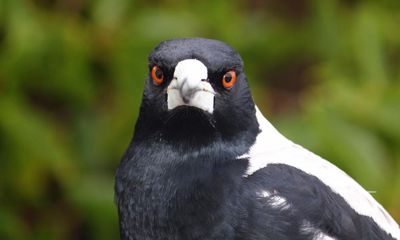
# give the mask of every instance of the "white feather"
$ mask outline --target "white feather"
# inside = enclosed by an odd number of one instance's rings
[[[266,202],[267,205],[268,203],[271,207],[276,208],[278,208],[284,210],[288,210],[291,206],[287,201],[287,199],[282,196],[281,196],[276,193],[271,194],[269,191],[261,191],[257,193],[258,196],[262,198],[265,198]]]
[[[314,234],[313,240],[336,240],[336,239],[323,233],[321,230],[313,226],[310,222],[306,221],[304,221],[302,225],[301,230],[304,233],[309,233]]]
[[[344,172],[329,162],[287,139],[276,130],[264,117],[256,106],[256,115],[261,131],[257,137],[256,141],[247,154],[238,157],[240,158],[249,157],[249,167],[245,175],[250,175],[260,169],[265,167],[269,164],[276,163],[286,164],[292,166],[318,178],[325,184],[330,187],[333,191],[343,197],[348,204],[358,213],[362,215],[371,217],[385,232],[389,233],[397,239],[400,239],[400,231],[399,226],[394,220],[374,198],[356,182]]]

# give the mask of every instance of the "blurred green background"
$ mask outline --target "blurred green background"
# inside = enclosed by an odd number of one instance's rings
[[[199,1],[165,0],[161,1],[129,0],[0,0],[0,239],[118,239],[117,211],[113,201],[114,174],[118,163],[131,138],[140,103],[144,80],[147,74],[147,55],[156,44],[165,39],[198,36],[219,39],[228,43],[240,52],[245,62],[245,67],[255,99],[265,114],[285,135],[335,163],[356,179],[400,222],[400,2],[396,0],[369,1],[365,0],[271,0]]]

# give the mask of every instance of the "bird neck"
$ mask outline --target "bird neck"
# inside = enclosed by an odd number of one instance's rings
[[[153,239],[162,239],[151,234],[160,234],[180,236],[180,239],[191,239],[184,237],[193,234],[193,229],[197,228],[196,232],[201,235],[198,239],[210,239],[211,229],[217,228],[224,232],[229,230],[218,227],[227,222],[234,222],[237,217],[232,215],[234,208],[238,208],[239,203],[235,201],[240,198],[243,176],[248,164],[247,160],[241,159],[235,159],[234,154],[228,152],[224,147],[223,143],[217,141],[210,145],[188,149],[188,145],[173,145],[163,140],[150,140],[138,143],[133,142],[130,150],[120,166],[117,175],[116,191],[122,225],[127,227],[126,231],[132,232],[132,227],[138,236],[149,237]],[[149,219],[147,222],[142,219]]]

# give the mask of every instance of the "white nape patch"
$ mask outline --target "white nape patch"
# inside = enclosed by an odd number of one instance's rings
[[[271,193],[268,191],[262,190],[264,191],[257,192],[257,195],[262,198],[265,198],[267,204],[274,208],[278,208],[284,210],[288,210],[291,206],[287,201],[287,199],[281,196],[280,196],[276,193]]]
[[[196,107],[210,113],[213,113],[214,99],[215,92],[210,83],[206,81],[208,77],[207,68],[201,61],[194,59],[185,59],[178,63],[175,68],[173,79],[167,89],[167,95],[168,109],[171,110],[179,106],[183,106],[184,105]]]
[[[371,217],[384,231],[390,234],[396,239],[400,239],[400,231],[399,226],[380,204],[365,190],[355,181],[344,172],[334,165],[300,146],[292,142],[279,133],[264,117],[256,106],[256,115],[260,128],[260,132],[254,144],[247,153],[237,158],[249,158],[249,166],[245,176],[252,175],[256,171],[265,167],[269,164],[285,164],[296,168],[316,177],[326,185],[334,192],[342,197],[358,214]]]
[[[325,234],[319,229],[318,229],[312,225],[309,221],[305,220],[304,220],[300,230],[303,233],[310,234],[314,234],[313,240],[335,240],[337,239],[330,236]]]

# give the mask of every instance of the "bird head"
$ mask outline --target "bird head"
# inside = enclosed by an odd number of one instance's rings
[[[194,138],[200,142],[202,138],[206,139],[218,137],[228,141],[234,139],[238,140],[249,132],[255,137],[258,127],[255,115],[255,107],[243,69],[243,62],[239,54],[225,43],[214,40],[198,38],[180,39],[164,41],[154,48],[149,57],[148,65],[149,71],[145,87],[139,119],[136,126],[136,137],[144,137],[154,134],[160,134],[167,138],[186,140]]]

